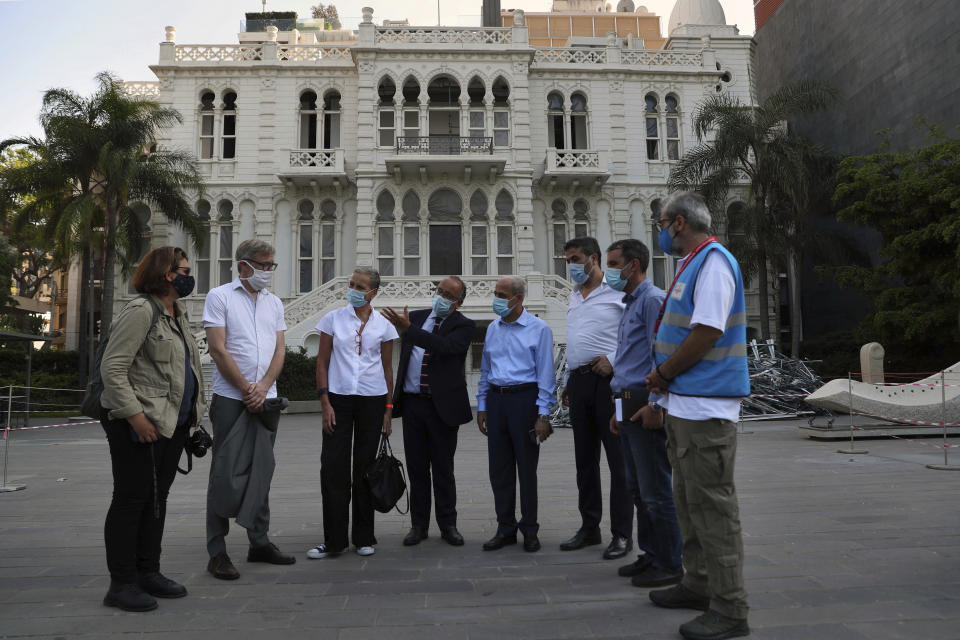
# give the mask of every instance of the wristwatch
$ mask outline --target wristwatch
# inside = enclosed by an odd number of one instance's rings
[[[656,402],[652,402],[649,405],[653,412],[660,413],[663,411],[663,407],[657,403]]]
[[[547,414],[539,414],[538,416],[538,420],[542,420],[548,422],[549,422],[550,418],[551,417]]]
[[[317,391],[318,398],[322,398],[324,396],[328,394],[328,388],[324,387],[322,388],[318,388]]]

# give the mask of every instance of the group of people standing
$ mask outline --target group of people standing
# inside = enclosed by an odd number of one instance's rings
[[[571,551],[602,543],[601,448],[609,464],[611,540],[602,557],[623,558],[633,547],[633,512],[639,557],[617,571],[638,587],[664,587],[648,593],[654,605],[705,612],[679,628],[685,638],[709,640],[748,635],[742,543],[733,474],[740,398],[749,394],[743,281],[736,260],[709,232],[712,221],[704,200],[695,194],[679,193],[666,200],[658,220],[660,249],[681,258],[674,281],[665,293],[646,278],[650,250],[637,239],[618,240],[603,255],[595,238],[574,238],[563,247],[575,287],[569,299],[564,403],[570,406],[581,526],[559,549]],[[396,416],[401,418],[410,489],[411,527],[402,544],[417,545],[429,535],[432,501],[441,539],[454,546],[465,544],[457,525],[454,461],[459,427],[473,419],[464,366],[477,325],[459,311],[468,291],[456,275],[441,280],[428,310],[373,309],[381,278],[375,269],[359,266],[350,277],[345,305],[320,319],[316,380],[322,408],[321,490],[323,506],[323,540],[306,553],[312,559],[335,557],[352,546],[361,557],[375,554],[374,507],[363,475]],[[197,424],[204,402],[199,357],[180,298],[193,291],[189,264],[182,250],[164,246],[148,253],[132,282],[141,295],[121,311],[103,358],[103,422],[110,445],[115,489],[104,532],[112,584],[103,603],[131,611],[156,608],[156,597],[182,597],[187,589],[159,573],[159,558],[166,499],[189,428]],[[272,246],[250,239],[236,249],[238,279],[208,292],[202,319],[215,367],[210,411],[214,440],[207,508],[208,571],[220,580],[239,577],[224,546],[230,516],[248,530],[248,562],[295,563],[269,540],[268,490],[273,471],[272,447],[276,436],[276,379],[283,365],[285,327],[281,300],[267,290],[275,267]],[[526,552],[540,551],[537,488],[539,448],[552,434],[549,417],[555,401],[554,343],[549,325],[525,309],[525,279],[509,275],[496,283],[492,308],[497,317],[486,330],[477,396],[477,426],[487,439],[489,473],[498,527],[482,549],[490,552],[518,542],[518,529]],[[253,504],[239,504],[224,487],[234,487],[257,497]],[[396,378],[393,372],[393,340],[402,340]],[[519,483],[520,520],[515,511]]]

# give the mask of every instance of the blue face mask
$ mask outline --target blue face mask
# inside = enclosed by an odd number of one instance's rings
[[[452,304],[449,300],[438,295],[434,295],[432,301],[432,308],[435,314],[439,317],[444,318],[451,312]]]
[[[611,288],[617,291],[623,291],[628,283],[627,279],[623,278],[623,273],[624,269],[612,268],[607,268],[605,271],[605,281]]]
[[[492,307],[494,312],[499,316],[503,318],[509,315],[512,309],[509,305],[509,300],[500,298],[494,298]]]
[[[354,307],[361,307],[367,304],[367,301],[365,297],[365,293],[355,289],[348,289],[346,295],[347,301]]]
[[[670,227],[672,226],[673,222],[669,225],[661,230],[658,235],[658,243],[662,252],[667,255],[671,255],[672,244],[674,237],[670,233]]]
[[[568,265],[571,280],[573,280],[576,285],[582,285],[587,282],[593,269],[592,264],[590,271],[585,271],[585,265],[572,263]]]

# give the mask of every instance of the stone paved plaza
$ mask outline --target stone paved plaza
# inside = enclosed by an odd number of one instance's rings
[[[539,478],[542,552],[527,555],[519,546],[483,553],[479,545],[495,531],[492,498],[486,474],[486,443],[473,424],[462,427],[457,457],[460,527],[468,543],[456,549],[441,541],[434,526],[430,538],[415,548],[400,545],[409,523],[401,514],[379,515],[377,555],[365,559],[351,553],[335,559],[307,561],[305,551],[320,541],[319,424],[317,415],[284,417],[277,444],[278,469],[272,490],[272,538],[283,550],[296,553],[298,562],[290,568],[247,564],[244,532],[234,529],[227,543],[242,577],[236,582],[218,582],[205,572],[203,513],[208,460],[200,460],[193,474],[176,479],[171,494],[163,560],[164,572],[189,587],[189,598],[160,602],[160,609],[147,614],[127,614],[100,605],[107,583],[101,529],[111,490],[108,454],[99,424],[16,433],[10,453],[10,481],[28,485],[25,491],[0,495],[0,637],[61,638],[295,638],[361,640],[528,638],[680,638],[676,628],[696,612],[659,610],[615,571],[622,561],[602,561],[600,546],[577,552],[560,552],[557,545],[578,527],[572,433],[561,429],[542,448]],[[924,465],[943,461],[933,439],[921,444],[887,440],[862,441],[865,457],[837,454],[838,443],[811,442],[797,434],[797,423],[749,423],[740,443],[737,477],[745,536],[747,589],[750,595],[752,637],[784,639],[960,639],[960,473],[928,470]],[[397,423],[393,444],[399,454],[403,446]]]

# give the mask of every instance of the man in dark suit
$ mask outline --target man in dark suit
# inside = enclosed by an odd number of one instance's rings
[[[436,506],[436,519],[443,539],[451,545],[464,545],[464,540],[456,526],[456,487],[454,473],[454,462],[459,426],[473,420],[465,376],[465,359],[475,332],[476,324],[458,311],[466,295],[465,283],[459,278],[453,275],[440,282],[430,310],[420,310],[409,313],[406,306],[401,314],[388,307],[382,314],[395,326],[402,337],[401,351],[393,402],[393,416],[402,418],[405,454],[410,481],[411,529],[403,541],[404,546],[415,545],[427,537],[431,505],[431,468]]]

